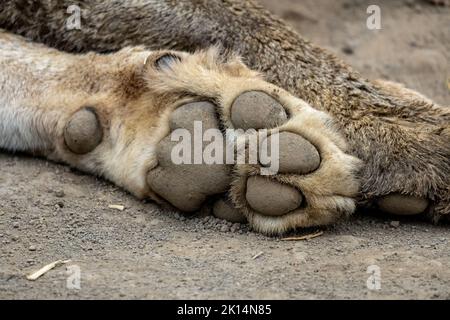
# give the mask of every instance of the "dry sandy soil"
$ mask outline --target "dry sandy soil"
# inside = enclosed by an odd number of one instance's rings
[[[159,298],[249,298],[253,299],[376,298],[423,298],[450,299],[450,226],[434,226],[418,219],[394,222],[397,218],[364,212],[339,225],[325,229],[323,236],[307,241],[287,242],[253,233],[244,226],[232,225],[210,218],[185,218],[174,212],[165,211],[150,203],[139,202],[127,193],[104,181],[47,161],[2,153],[0,159],[0,298]],[[450,76],[450,7],[433,6],[422,0],[377,1],[355,0],[332,1],[326,0],[263,0],[264,5],[284,18],[305,36],[334,52],[370,78],[385,78],[403,82],[445,105],[450,105],[450,93],[447,80]],[[48,263],[60,259],[69,259],[81,269],[81,289],[67,289],[66,284],[66,267],[54,269],[35,282],[26,280],[25,275]],[[382,11],[382,30],[372,32],[366,28],[366,10],[369,4],[378,4]],[[367,267],[377,264],[381,273],[381,290],[369,290],[366,284],[368,278]],[[109,209],[110,204],[124,204],[125,211]]]

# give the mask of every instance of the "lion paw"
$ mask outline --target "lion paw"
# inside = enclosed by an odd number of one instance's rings
[[[223,196],[213,207],[214,215],[241,222],[243,214],[256,230],[269,234],[281,233],[293,228],[329,224],[344,216],[351,214],[355,208],[354,198],[358,191],[358,182],[355,174],[361,162],[346,153],[346,143],[334,128],[332,119],[326,114],[314,109],[302,100],[294,97],[285,91],[262,80],[259,75],[248,69],[235,58],[225,62],[209,51],[189,56],[165,69],[155,81],[158,94],[169,94],[174,96],[189,93],[196,102],[180,103],[169,116],[169,134],[159,144],[157,154],[159,165],[149,172],[147,180],[153,192],[183,211],[197,211],[208,197],[225,193],[230,185],[229,197],[235,208]],[[225,161],[212,164],[174,164],[173,156],[178,144],[172,141],[177,129],[186,129],[189,137],[195,136],[195,122],[200,122],[203,133],[212,128],[225,135],[224,152],[219,158]],[[231,140],[234,152],[233,163],[226,162]],[[204,152],[208,145],[203,139],[198,152]],[[188,152],[194,158],[195,147],[193,142]],[[244,162],[239,162],[237,154],[243,155]]]
[[[329,224],[354,211],[358,184],[355,172],[359,167],[361,161],[346,153],[346,143],[335,129],[331,118],[283,90],[264,81],[259,74],[249,69],[235,57],[225,59],[212,50],[191,54],[176,52],[165,53],[136,50],[130,52],[136,56],[129,57],[127,49],[118,53],[117,61],[133,61],[133,65],[121,71],[118,86],[119,90],[109,102],[88,100],[83,105],[95,105],[94,109],[80,109],[67,117],[62,135],[65,141],[55,153],[62,160],[84,170],[102,175],[141,198],[149,197],[161,203],[167,203],[185,212],[196,212],[206,203],[211,204],[214,215],[236,222],[248,220],[255,230],[269,234],[281,233],[293,228]],[[79,132],[80,124],[89,129]]]
[[[294,228],[329,224],[352,213],[355,208],[354,198],[358,191],[358,182],[355,175],[360,164],[359,160],[345,153],[345,143],[333,127],[331,119],[325,114],[314,109],[301,100],[291,96],[280,89],[262,85],[259,91],[248,91],[237,97],[232,104],[230,118],[234,127],[245,129],[269,129],[269,136],[261,139],[258,162],[254,164],[237,164],[239,176],[233,180],[231,192],[235,205],[243,211],[248,220],[256,230],[269,234],[281,233]],[[267,150],[278,155],[267,161],[265,155]],[[275,172],[269,173],[268,168],[276,168]],[[264,121],[258,115],[263,114],[264,109]]]

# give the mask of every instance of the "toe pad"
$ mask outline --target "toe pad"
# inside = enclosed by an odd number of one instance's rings
[[[399,215],[415,215],[423,213],[427,208],[429,203],[427,199],[417,197],[409,196],[398,194],[391,194],[378,199],[377,203],[380,209],[387,213]]]
[[[234,102],[231,109],[231,121],[236,128],[247,130],[252,128],[258,130],[258,129],[271,128],[275,127],[286,122],[288,117],[283,106],[273,98],[267,94],[259,91],[252,91],[241,94]]]
[[[299,191],[289,186],[258,176],[253,176],[248,179],[247,186],[246,198],[250,206],[256,211],[264,215],[271,216],[280,216],[288,213],[293,210],[297,209],[302,204],[303,198]]]
[[[282,132],[278,134],[279,138],[279,173],[288,173],[305,174],[315,171],[320,165],[320,157],[316,148],[308,141],[299,135],[291,132]],[[269,152],[273,152],[272,139],[270,137],[266,139]]]
[[[64,139],[67,146],[74,154],[85,154],[95,149],[100,143],[103,136],[103,132],[96,114],[91,108],[84,108],[73,115],[66,125],[64,132]]]

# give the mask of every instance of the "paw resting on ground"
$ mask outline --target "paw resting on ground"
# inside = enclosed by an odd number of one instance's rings
[[[345,142],[333,127],[329,116],[314,109],[302,100],[294,97],[285,91],[262,80],[258,74],[248,69],[235,58],[225,62],[209,51],[192,55],[184,54],[178,59],[169,58],[156,60],[156,68],[149,63],[145,80],[152,95],[152,101],[163,101],[151,111],[129,107],[134,123],[130,130],[127,122],[119,121],[120,126],[109,124],[113,131],[106,136],[108,140],[129,137],[118,144],[104,143],[102,148],[114,147],[108,173],[111,179],[139,196],[150,196],[157,200],[162,200],[185,212],[198,211],[210,197],[217,199],[213,206],[213,213],[217,216],[236,222],[248,221],[255,230],[268,234],[278,234],[294,228],[329,224],[354,212],[358,184],[355,173],[359,166],[359,160],[347,154]],[[202,157],[200,164],[195,164],[196,143],[191,143],[191,164],[173,162],[173,152],[180,141],[171,141],[174,133],[181,128],[195,138],[196,120],[202,123],[202,135],[209,129],[236,129],[233,137],[242,142],[245,155],[252,155],[251,142],[256,141],[256,161],[249,163],[219,164],[206,164]],[[86,110],[77,114],[68,122],[64,134],[66,144],[72,152],[78,154],[90,152],[91,158],[102,154],[97,146],[102,139],[101,126],[94,113]],[[146,144],[146,139],[153,148],[140,159]],[[209,142],[201,141],[200,154],[209,146]],[[162,117],[155,116],[158,107],[166,113]],[[119,130],[128,130],[129,136],[121,135]],[[154,116],[148,121],[139,121],[146,116]],[[178,105],[177,96],[184,101],[184,105]],[[84,132],[80,133],[80,122],[84,125]],[[144,183],[140,180],[144,171],[146,176]]]
[[[64,161],[75,164],[83,169],[101,174],[139,197],[151,197],[158,201],[167,202],[184,212],[194,212],[216,199],[212,206],[214,215],[236,222],[248,221],[255,230],[268,234],[278,234],[294,228],[328,224],[354,212],[358,183],[355,174],[360,161],[346,153],[346,144],[334,128],[328,115],[314,109],[302,100],[262,80],[258,74],[248,69],[236,58],[225,61],[212,51],[189,55],[185,53],[172,56],[141,54],[144,59],[145,87],[135,86],[142,93],[133,95],[131,101],[110,100],[124,108],[96,106],[107,127],[103,128],[94,110],[88,108],[78,111],[67,121],[63,134],[66,148],[60,152]],[[216,129],[223,143],[224,130],[235,130],[232,138],[245,143],[231,153],[236,163],[230,164],[226,162],[207,164],[202,156],[198,165],[196,161],[197,150],[204,156],[211,141],[205,141],[204,133],[209,129]],[[180,129],[195,140],[190,144],[190,161],[183,163],[174,161],[173,154],[180,142],[171,139],[178,135]],[[242,151],[256,161],[248,163],[236,162]],[[202,126],[200,148],[195,141],[198,121]],[[251,147],[252,141],[256,141],[256,148]],[[226,158],[229,149],[224,147]],[[256,157],[251,155],[256,149]]]
[[[358,190],[358,183],[354,174],[359,165],[359,160],[345,153],[345,144],[334,129],[329,126],[331,122],[327,115],[313,109],[301,100],[293,97],[278,88],[273,90],[247,92],[244,100],[241,96],[234,100],[231,109],[231,123],[238,129],[243,124],[245,128],[271,128],[269,136],[261,140],[260,148],[264,150],[267,146],[270,153],[278,149],[278,169],[275,175],[263,176],[262,169],[274,165],[261,158],[256,165],[237,165],[239,177],[233,180],[231,192],[234,202],[243,212],[255,229],[261,232],[271,234],[281,233],[293,228],[328,224],[334,222],[340,217],[348,215],[354,211],[355,205],[353,198]],[[257,110],[264,107],[268,108],[263,120],[247,110]],[[234,119],[238,119],[235,124]]]
[[[251,141],[256,141],[256,161],[249,163],[235,163],[231,165],[174,165],[170,160],[170,153],[175,144],[167,136],[158,145],[158,166],[148,174],[148,183],[152,191],[182,211],[197,211],[208,197],[219,194],[219,200],[213,206],[213,213],[218,217],[225,218],[234,222],[248,220],[255,230],[268,234],[278,234],[294,228],[328,224],[352,213],[355,208],[355,198],[359,186],[355,174],[361,161],[345,153],[346,144],[335,129],[329,116],[314,109],[302,100],[294,97],[285,91],[262,80],[259,75],[248,69],[238,61],[217,62],[217,57],[208,52],[202,55],[185,57],[183,61],[161,70],[166,74],[151,80],[157,82],[158,93],[166,95],[188,93],[195,97],[213,102],[186,104],[175,110],[170,118],[170,128],[172,132],[178,128],[185,128],[192,131],[194,120],[202,120],[205,128],[235,129],[233,138],[244,142],[243,150],[247,158],[252,154]],[[279,157],[272,157],[270,149],[278,149]],[[185,67],[194,60],[202,66]],[[221,198],[222,193],[228,195]]]

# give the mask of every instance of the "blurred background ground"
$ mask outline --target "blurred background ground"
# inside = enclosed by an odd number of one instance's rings
[[[320,298],[401,298],[427,298],[450,299],[450,226],[432,226],[418,219],[401,219],[373,214],[356,215],[348,221],[325,230],[323,235],[309,241],[287,242],[253,233],[242,226],[229,224],[210,218],[187,219],[173,212],[164,211],[151,203],[140,202],[118,188],[104,181],[47,161],[0,153],[0,298],[185,298],[307,299]],[[450,89],[447,84],[450,73],[450,8],[432,5],[422,0],[339,0],[262,0],[265,6],[286,20],[307,38],[331,50],[369,78],[382,78],[402,82],[444,105],[450,105]],[[35,282],[26,281],[25,275],[48,263],[60,259],[69,259],[81,269],[81,290],[66,288],[67,273],[65,267],[54,269]],[[382,11],[382,30],[371,31],[366,28],[367,6],[378,3]],[[377,265],[381,273],[381,289],[374,291],[367,289],[367,267]],[[109,209],[110,204],[125,205],[125,211]]]

